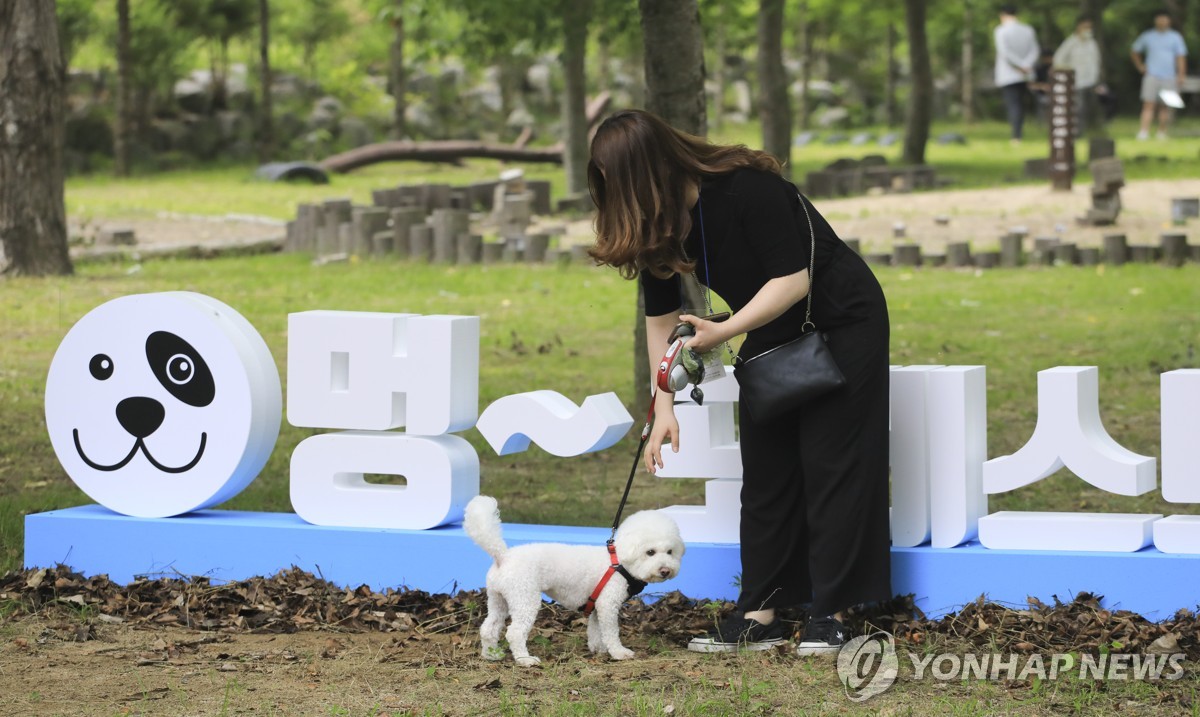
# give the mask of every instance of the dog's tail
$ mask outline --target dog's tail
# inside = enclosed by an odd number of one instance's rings
[[[509,549],[503,538],[497,501],[492,497],[480,495],[471,500],[465,509],[464,529],[468,536],[499,564]]]

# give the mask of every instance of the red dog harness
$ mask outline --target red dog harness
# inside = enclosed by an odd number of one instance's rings
[[[601,593],[612,577],[614,573],[620,573],[628,583],[628,593],[625,599],[638,594],[647,586],[646,582],[635,578],[619,563],[616,553],[614,544],[611,539],[607,544],[607,548],[610,558],[610,565],[600,580],[582,608],[584,615],[589,617],[595,608],[595,604]]]

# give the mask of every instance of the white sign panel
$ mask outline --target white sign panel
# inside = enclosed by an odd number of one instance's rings
[[[262,338],[238,312],[213,298],[185,291],[125,296],[105,303],[85,315],[66,335],[54,356],[47,379],[45,405],[47,428],[58,458],[71,479],[94,500],[112,510],[137,517],[168,517],[216,505],[236,495],[257,476],[274,446],[281,423],[281,389],[274,361]]]

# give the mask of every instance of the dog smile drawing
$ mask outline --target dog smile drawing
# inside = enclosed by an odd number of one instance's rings
[[[177,401],[192,407],[202,408],[212,403],[216,390],[212,373],[200,353],[181,337],[167,331],[155,331],[148,336],[145,343],[145,360],[160,385]],[[208,438],[207,433],[201,430],[195,455],[182,465],[168,466],[156,458],[145,441],[163,426],[167,410],[162,401],[151,397],[134,395],[123,398],[115,406],[116,422],[134,439],[130,449],[119,461],[105,464],[90,457],[84,447],[79,427],[72,428],[72,436],[76,452],[88,467],[101,472],[116,472],[129,464],[140,452],[153,467],[167,474],[182,474],[195,467],[203,457]],[[94,380],[106,382],[120,377],[120,368],[108,354],[96,353],[89,362],[88,369]]]
[[[543,593],[566,607],[584,607],[612,563],[606,547],[538,543],[509,548],[504,541],[496,499],[479,495],[465,507],[464,531],[495,560],[487,574],[487,615],[479,631],[483,658],[496,661],[505,657],[498,640],[506,619],[512,618],[505,635],[515,661],[522,666],[535,666],[541,661],[528,653],[527,638],[541,606]],[[632,580],[655,584],[676,577],[685,548],[675,521],[659,511],[640,511],[625,519],[615,535],[616,557]],[[618,620],[620,607],[630,594],[630,583],[623,573],[614,573],[597,596],[587,624],[588,648],[594,654],[606,653],[614,660],[634,658],[634,652],[621,645]]]

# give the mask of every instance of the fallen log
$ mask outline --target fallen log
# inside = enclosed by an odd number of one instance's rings
[[[324,170],[343,173],[365,166],[382,162],[401,161],[455,162],[467,158],[482,158],[513,162],[562,164],[563,160],[562,148],[520,148],[509,145],[494,145],[480,142],[452,141],[392,141],[367,145],[326,158],[319,164]]]

